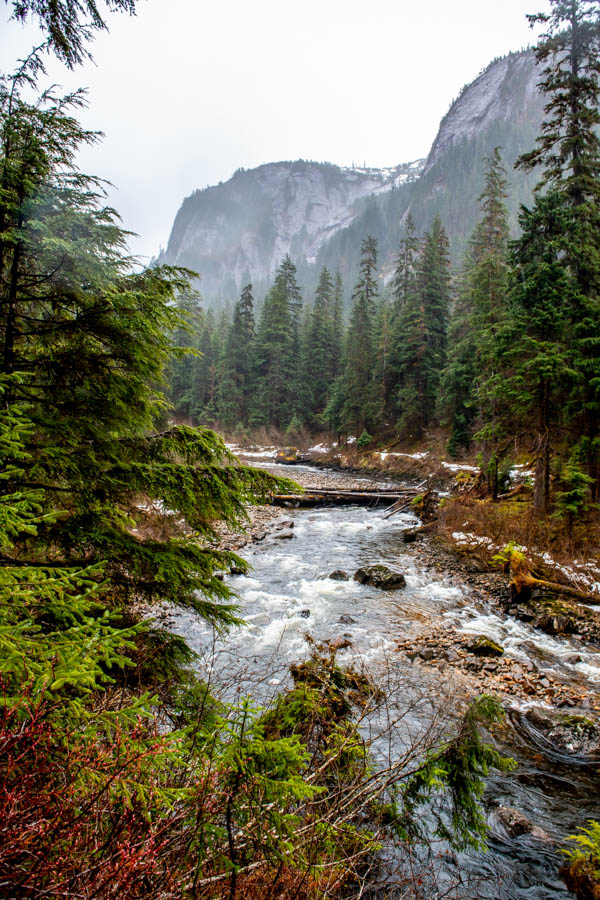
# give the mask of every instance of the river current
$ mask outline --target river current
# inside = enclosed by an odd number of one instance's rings
[[[468,587],[452,576],[402,542],[402,533],[418,521],[406,512],[384,520],[382,508],[346,507],[283,510],[280,522],[262,541],[248,545],[241,553],[253,568],[248,576],[231,575],[226,579],[237,595],[244,624],[219,637],[203,621],[187,612],[176,612],[173,626],[200,655],[200,668],[211,671],[211,681],[228,699],[250,694],[263,705],[290,683],[289,665],[310,655],[307,634],[314,642],[339,639],[351,645],[337,653],[340,662],[367,668],[374,678],[393,679],[397,701],[412,706],[395,738],[400,744],[413,738],[416,729],[426,728],[432,715],[447,715],[452,703],[453,685],[437,672],[396,652],[396,642],[444,621],[461,631],[487,635],[503,644],[506,653],[522,660],[533,658],[537,666],[593,687],[600,683],[600,656],[595,648],[548,636],[474,599]],[[517,759],[514,773],[490,776],[484,800],[490,829],[488,851],[445,855],[439,865],[442,886],[457,880],[457,871],[476,879],[476,887],[466,885],[451,896],[515,900],[548,900],[571,897],[558,875],[560,842],[588,819],[600,817],[598,805],[599,768],[555,753],[523,720],[522,709],[515,705],[508,713],[501,751]],[[351,580],[358,567],[374,563],[384,563],[405,574],[406,588],[385,593]],[[517,808],[547,834],[545,839],[526,834],[510,838],[497,813],[499,807]],[[335,570],[347,572],[351,579],[339,581],[328,577]],[[281,466],[281,473],[293,478],[295,469]]]

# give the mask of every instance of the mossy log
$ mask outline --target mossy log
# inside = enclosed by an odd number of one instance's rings
[[[592,605],[600,605],[600,594],[579,589],[572,586],[537,577],[532,574],[531,565],[522,552],[512,549],[507,558],[507,565],[510,576],[511,586],[517,598],[524,594],[528,595],[535,590],[541,590],[550,594],[566,597],[581,603]]]

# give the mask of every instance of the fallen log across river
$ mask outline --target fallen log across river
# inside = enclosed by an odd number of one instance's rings
[[[374,506],[382,504],[395,504],[399,501],[404,500],[408,502],[420,492],[417,488],[411,488],[400,491],[392,489],[371,490],[360,490],[354,489],[344,490],[307,488],[302,494],[278,494],[273,496],[272,501],[273,505],[292,506],[345,505],[361,505]]]

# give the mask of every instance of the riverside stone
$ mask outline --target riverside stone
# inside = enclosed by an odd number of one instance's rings
[[[395,572],[388,567],[382,564],[377,564],[359,568],[354,575],[354,580],[362,584],[370,585],[385,590],[393,590],[404,587],[406,584],[405,576],[401,573]]]
[[[467,645],[467,650],[471,653],[477,656],[488,657],[498,657],[504,655],[504,650],[501,645],[500,645],[488,637],[482,635],[475,638]]]
[[[333,580],[342,581],[347,581],[351,578],[345,571],[341,570],[336,570],[330,573],[328,577]]]

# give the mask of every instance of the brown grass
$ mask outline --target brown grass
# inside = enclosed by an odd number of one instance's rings
[[[498,550],[512,542],[525,548],[528,557],[534,561],[539,571],[552,574],[553,580],[565,583],[567,579],[560,566],[572,568],[575,559],[583,576],[587,566],[598,565],[600,542],[600,518],[597,513],[589,516],[575,527],[571,536],[568,532],[565,523],[552,517],[541,518],[534,513],[530,494],[521,493],[512,498],[494,503],[491,499],[476,499],[469,495],[454,497],[446,502],[440,510],[439,531],[449,542],[456,544],[451,534],[458,532],[488,538],[493,546],[475,543],[464,548],[475,555],[483,562],[489,563],[492,557]],[[549,554],[556,565],[542,559],[545,553]]]

